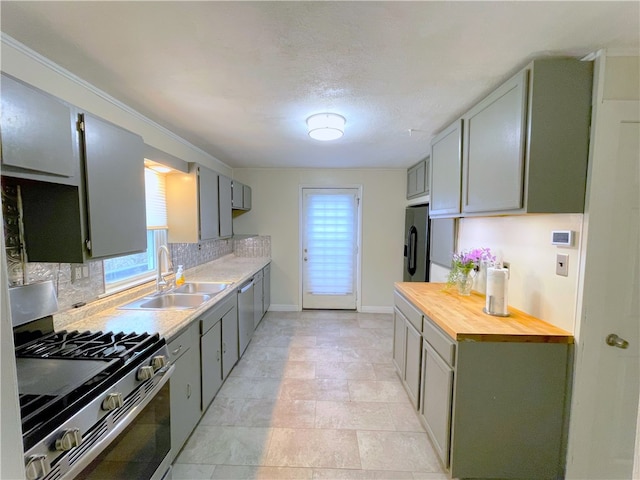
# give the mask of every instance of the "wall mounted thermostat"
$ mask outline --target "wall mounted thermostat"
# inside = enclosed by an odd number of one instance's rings
[[[552,242],[551,240],[552,245],[565,246],[573,246],[574,232],[572,231],[552,231]]]

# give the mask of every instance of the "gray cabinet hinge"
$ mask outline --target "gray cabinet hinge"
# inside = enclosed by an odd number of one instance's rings
[[[88,251],[91,251],[91,241],[90,239],[86,239],[85,242],[86,247]]]
[[[77,127],[79,131],[84,132],[85,130],[85,124],[83,120],[79,120],[77,123]]]

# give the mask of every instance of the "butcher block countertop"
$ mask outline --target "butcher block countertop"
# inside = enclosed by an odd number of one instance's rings
[[[460,296],[455,287],[448,287],[443,283],[398,282],[394,285],[400,293],[452,338],[458,341],[498,342],[560,343],[573,344],[572,334],[551,324],[513,308],[509,306],[510,317],[500,317],[489,315],[483,312],[485,304],[485,296],[475,292],[468,296]]]

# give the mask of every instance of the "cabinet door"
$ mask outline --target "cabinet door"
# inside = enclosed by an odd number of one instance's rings
[[[422,336],[407,320],[406,327],[405,350],[405,367],[403,379],[414,408],[418,409],[419,393],[420,384]]]
[[[76,131],[75,120],[71,107],[54,97],[2,74],[1,81],[2,86],[0,121],[2,174],[6,175],[69,184],[79,185],[79,158],[74,147]]]
[[[430,255],[430,261],[446,268],[451,268],[452,259],[452,255],[455,251],[456,228],[455,226],[456,220],[452,218],[440,218],[431,220],[430,243],[429,247]]]
[[[262,272],[258,272],[254,277],[254,329],[257,327],[262,318],[264,305],[263,302],[263,276]]]
[[[409,168],[407,174],[407,198],[410,198],[424,194],[426,189],[426,183],[425,185],[426,176],[425,174],[426,164],[424,160]]]
[[[89,223],[87,248],[92,258],[108,257],[144,251],[147,247],[145,200],[144,160],[143,155],[144,142],[140,136],[91,115],[84,114],[84,158],[86,174],[86,192],[87,214]]]
[[[427,431],[438,454],[443,464],[448,468],[450,459],[450,447],[453,382],[454,373],[452,368],[435,352],[428,342],[424,341],[422,352],[422,381],[420,405],[419,411],[424,421]]]
[[[239,359],[238,328],[237,308],[235,306],[222,317],[222,375],[223,381],[228,376],[231,370],[235,365]]]
[[[243,198],[244,193],[243,188],[243,184],[236,180],[232,180],[232,209],[242,209],[244,201]]]
[[[464,212],[486,212],[519,209],[523,207],[523,201],[526,124],[527,69],[504,84],[468,112],[463,118],[465,126],[463,156],[463,181],[462,196]]]
[[[460,213],[461,166],[462,158],[462,121],[458,120],[435,137],[431,146],[430,169],[430,215],[455,216]]]
[[[219,217],[218,194],[218,174],[214,171],[199,165],[198,170],[199,230],[200,240],[217,239],[219,232]]]
[[[232,186],[231,179],[219,174],[218,179],[219,218],[219,237],[224,238],[231,237],[233,233],[232,216]]]
[[[251,187],[247,185],[243,185],[243,209],[246,210],[250,210],[252,207],[252,192]]]
[[[405,348],[406,326],[407,321],[399,309],[394,307],[394,326],[393,349],[393,361],[397,371],[400,375],[404,379],[405,357]]]
[[[202,397],[202,409],[205,410],[217,393],[223,382],[222,375],[222,337],[221,322],[217,322],[214,326],[201,336],[200,342],[201,352]]]
[[[270,306],[271,298],[271,288],[270,269],[270,265],[267,265],[263,270],[263,316],[267,312]]]
[[[198,350],[197,345],[193,345],[176,360],[174,373],[171,378],[171,425],[172,457],[175,458],[200,419],[201,412],[200,407],[201,400],[200,395],[200,372]]]

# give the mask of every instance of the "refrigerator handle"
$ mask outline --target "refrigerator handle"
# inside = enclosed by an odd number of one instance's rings
[[[415,226],[411,226],[409,233],[409,250],[408,267],[408,271],[410,275],[414,275],[417,269],[416,266],[416,260],[417,238],[417,230]]]

